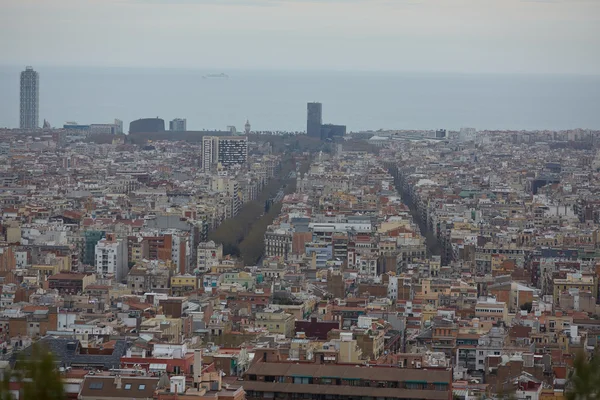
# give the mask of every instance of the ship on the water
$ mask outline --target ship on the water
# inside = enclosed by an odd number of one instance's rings
[[[221,74],[211,74],[205,75],[204,74],[203,79],[212,78],[217,78],[228,79],[229,77],[228,75],[224,73],[219,73]]]

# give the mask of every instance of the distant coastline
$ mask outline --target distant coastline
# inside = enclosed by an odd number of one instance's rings
[[[561,130],[578,128],[600,129],[600,76],[455,75],[443,74],[373,74],[349,73],[236,70],[217,68],[193,69],[39,67],[34,65],[40,76],[40,121],[47,120],[53,126],[60,126],[65,120],[88,124],[119,119],[128,122],[144,116],[187,117],[188,126],[214,130],[225,129],[229,125],[242,126],[248,117],[252,121],[254,130],[301,131],[306,129],[306,101],[321,100],[325,113],[336,122],[347,126],[348,131],[445,129],[451,131],[468,125],[479,130]],[[19,74],[22,68],[0,67],[0,127],[19,127]],[[220,73],[227,74],[230,79],[202,77]]]

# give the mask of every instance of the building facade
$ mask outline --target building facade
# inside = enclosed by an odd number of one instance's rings
[[[39,76],[38,72],[34,71],[32,67],[28,66],[25,71],[22,71],[20,77],[20,129],[35,129],[39,127]]]
[[[236,165],[243,165],[247,163],[248,155],[248,138],[245,136],[223,136],[219,137],[213,136],[207,136],[202,138],[202,159],[201,164],[204,171],[208,171],[215,166],[219,164],[225,167],[230,167]]]
[[[208,242],[201,242],[197,249],[197,273],[205,273],[211,270],[212,267],[218,265],[220,261],[223,257],[223,248],[222,244],[216,244],[213,240]]]
[[[413,399],[448,400],[452,398],[452,373],[450,369],[442,368],[415,369],[341,364],[335,363],[335,357],[327,357],[322,354],[317,354],[315,363],[300,363],[280,361],[273,349],[265,349],[257,352],[258,361],[252,364],[244,376],[243,386],[248,399],[262,399],[268,397],[287,399],[309,398],[314,399],[352,399],[365,398],[378,399]]]
[[[314,102],[307,104],[307,136],[315,138],[321,138],[322,116],[322,104]]]
[[[185,119],[179,118],[175,118],[169,122],[169,130],[172,131],[177,131],[182,132],[187,130],[187,120]]]
[[[95,248],[96,264],[96,271],[99,276],[113,275],[119,282],[125,278],[128,272],[127,251],[127,246],[125,241],[121,239],[117,239],[114,234],[107,234],[105,238],[101,240],[97,243]]]

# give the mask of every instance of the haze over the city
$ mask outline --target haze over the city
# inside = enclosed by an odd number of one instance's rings
[[[0,63],[6,65],[36,65],[216,68],[380,70],[477,73],[496,72],[598,74],[600,61],[600,29],[600,1],[590,0],[323,0],[315,1],[287,0],[0,0]]]

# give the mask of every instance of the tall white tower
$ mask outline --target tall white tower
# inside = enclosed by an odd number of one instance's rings
[[[245,124],[245,133],[246,135],[250,134],[251,130],[251,126],[248,119],[247,120]]]

